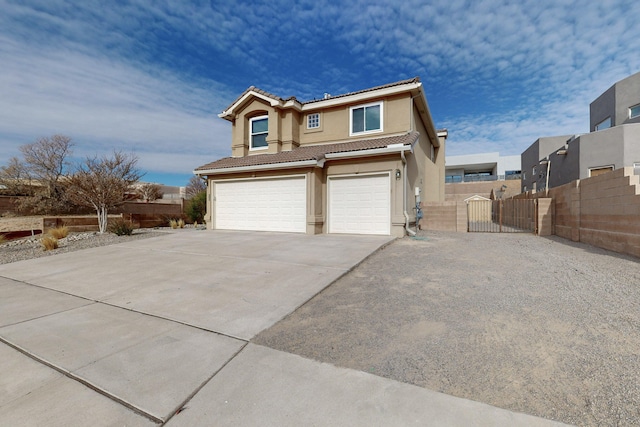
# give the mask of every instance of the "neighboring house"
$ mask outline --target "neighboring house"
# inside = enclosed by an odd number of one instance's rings
[[[539,191],[625,167],[633,166],[640,175],[640,73],[636,73],[616,83],[590,104],[590,133],[579,135],[568,135],[539,139],[522,153],[522,191]]]
[[[368,89],[336,96],[325,95],[323,99],[301,102],[294,97],[285,99],[253,87],[249,88],[218,116],[232,123],[232,156],[198,167],[194,173],[208,180],[207,225],[213,229],[302,232],[312,234],[329,233],[377,234],[403,236],[410,223],[415,222],[415,193],[419,194],[424,201],[444,201],[444,146],[447,132],[435,130],[421,81],[415,78]]]
[[[468,155],[446,156],[445,163],[445,183],[453,183],[520,179],[521,167],[521,158],[519,155],[509,156],[502,156],[497,152],[485,153]]]

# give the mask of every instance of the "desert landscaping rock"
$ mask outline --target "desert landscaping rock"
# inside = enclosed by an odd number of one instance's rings
[[[298,310],[254,339],[255,343],[344,367],[352,368],[515,411],[582,426],[640,426],[640,264],[638,259],[553,237],[547,238],[516,234],[422,233],[426,240],[401,239],[383,248]]]
[[[59,246],[57,249],[47,251],[43,250],[41,242],[42,235],[13,240],[0,245],[0,265],[19,261],[70,252],[95,247],[127,242],[135,240],[163,235],[164,232],[150,229],[138,229],[130,236],[118,236],[112,233],[105,233],[101,234],[97,232],[71,233],[66,238],[58,240]]]

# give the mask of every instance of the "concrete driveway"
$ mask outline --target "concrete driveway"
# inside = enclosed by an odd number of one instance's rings
[[[297,234],[191,231],[0,266],[0,423],[13,426],[156,425],[169,421],[169,425],[295,425],[311,423],[318,425],[355,425],[424,424],[426,420],[436,420],[436,425],[553,425],[547,421],[448,396],[360,372],[335,367],[249,343],[250,339],[286,316],[390,240],[387,236],[310,236]]]

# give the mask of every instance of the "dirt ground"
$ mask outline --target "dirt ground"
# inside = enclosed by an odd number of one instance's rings
[[[425,233],[426,240],[400,239],[382,249],[275,326],[259,334],[253,342],[317,360],[363,371],[508,409],[582,426],[640,426],[640,260],[558,238],[537,237],[529,234]]]

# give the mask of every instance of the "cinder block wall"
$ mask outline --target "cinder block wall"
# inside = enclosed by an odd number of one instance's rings
[[[513,197],[517,199],[538,198],[538,234],[543,235],[555,234],[561,237],[618,252],[640,257],[640,176],[634,175],[631,166],[605,174],[577,181],[550,189],[548,193],[524,193]],[[425,215],[420,224],[423,230],[466,231],[466,205],[462,202],[447,202],[423,204]]]
[[[562,186],[550,189],[549,195],[554,201],[555,208],[554,221],[554,234],[573,241],[580,241],[580,181],[574,181]]]
[[[580,241],[603,248],[640,257],[640,177],[633,174],[633,168],[626,168],[616,170],[610,173],[582,180],[580,184]]]
[[[553,233],[561,237],[622,253],[640,257],[640,177],[633,174],[633,167],[626,167],[609,173],[569,183],[549,190],[548,197],[553,199]],[[545,197],[545,191],[535,194],[527,193],[517,196],[517,198],[538,198]]]
[[[432,202],[422,203],[423,217],[420,221],[420,228],[424,230],[443,231],[450,231],[467,232],[467,211],[465,202],[447,201],[444,202]]]

